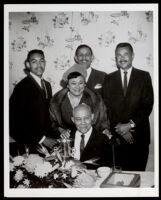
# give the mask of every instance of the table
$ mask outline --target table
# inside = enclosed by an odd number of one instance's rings
[[[139,171],[123,171],[121,172],[129,173],[133,173],[140,174],[141,178],[141,182],[140,187],[143,188],[147,188],[154,187],[154,172],[148,171],[141,172]],[[96,182],[94,187],[98,188],[99,186],[100,188],[100,184],[106,179],[108,175],[104,175],[104,176],[100,178],[97,176]]]

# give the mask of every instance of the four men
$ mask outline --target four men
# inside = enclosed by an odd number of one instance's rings
[[[128,43],[119,43],[116,48],[115,53],[118,70],[108,75],[104,72],[99,71],[90,67],[94,57],[92,50],[89,46],[83,44],[77,47],[75,54],[75,61],[82,66],[83,65],[87,70],[86,86],[90,89],[99,92],[103,97],[103,99],[107,108],[107,115],[109,117],[111,133],[116,140],[118,144],[115,148],[116,160],[116,164],[121,166],[123,170],[127,170],[144,171],[146,166],[149,150],[150,137],[149,116],[152,110],[153,104],[153,92],[151,80],[149,73],[135,68],[132,65],[134,54],[132,46]],[[19,143],[29,144],[31,146],[40,143],[42,143],[51,149],[55,142],[53,136],[54,129],[52,131],[49,116],[49,102],[52,95],[50,83],[41,78],[45,69],[45,60],[44,53],[40,50],[33,50],[28,53],[26,65],[30,72],[29,75],[17,84],[10,99],[10,135]],[[96,157],[99,158],[97,163],[101,166],[111,166],[111,158],[112,154],[110,150],[107,138],[104,134],[97,133],[92,126],[93,115],[90,107],[85,104],[80,104],[74,108],[72,120],[77,128],[76,132],[70,134],[73,139],[76,152],[74,157],[83,161]]]

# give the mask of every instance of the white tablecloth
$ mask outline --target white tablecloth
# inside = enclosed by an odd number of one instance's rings
[[[140,187],[144,188],[148,188],[154,186],[154,172],[148,171],[143,172],[135,171],[124,171],[122,172],[129,173],[133,173],[140,174],[141,178],[141,182]],[[108,175],[106,175],[101,178],[97,177],[96,184],[95,182],[95,187],[100,187],[100,184],[106,179]]]

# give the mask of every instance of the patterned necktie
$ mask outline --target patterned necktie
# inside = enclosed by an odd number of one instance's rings
[[[43,91],[43,93],[46,99],[48,98],[48,96],[46,88],[45,83],[43,79],[41,79],[41,87]]]
[[[126,96],[127,88],[127,73],[129,72],[125,71],[124,72],[124,96]]]
[[[85,145],[85,135],[83,134],[81,135],[80,148],[80,155],[81,155],[84,149]]]

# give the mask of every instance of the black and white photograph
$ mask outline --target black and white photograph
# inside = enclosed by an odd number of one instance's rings
[[[4,4],[4,115],[4,197],[159,197],[159,151],[158,90],[158,4],[78,4],[20,4]]]

